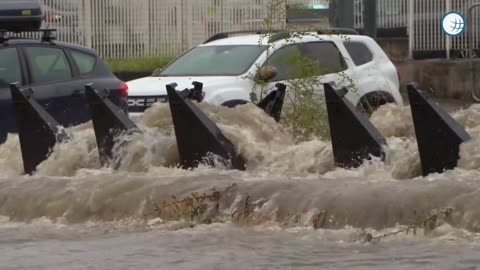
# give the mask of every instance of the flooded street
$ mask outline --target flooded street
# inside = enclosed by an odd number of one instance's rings
[[[202,106],[248,161],[246,172],[204,167],[189,172],[171,166],[179,161],[168,105],[156,103],[144,116],[136,120],[145,133],[123,138],[123,148],[116,150],[119,171],[101,168],[92,127],[87,124],[67,130],[74,139],[65,144],[56,146],[50,158],[41,164],[35,176],[22,176],[21,156],[17,137],[12,134],[0,148],[0,269],[476,269],[479,265],[480,235],[480,112],[473,109],[455,110],[452,115],[472,136],[472,140],[461,146],[461,158],[457,169],[443,173],[421,177],[420,163],[409,107],[385,106],[372,116],[372,122],[388,140],[387,161],[372,160],[355,170],[335,168],[330,141],[319,139],[298,143],[254,105],[246,105],[231,109]]]
[[[52,229],[53,225],[37,224],[37,228],[21,228],[7,230],[17,235],[17,239],[2,240],[2,269],[200,269],[436,269],[476,269],[479,263],[478,254],[480,250],[477,240],[469,239],[462,233],[451,229],[441,228],[434,238],[400,236],[374,245],[360,243],[353,240],[358,234],[355,229],[347,229],[330,231],[299,228],[284,230],[273,227],[267,228],[240,228],[235,226],[220,224],[199,226],[193,229],[164,230],[159,228],[147,231],[129,232],[120,230],[102,234],[88,231],[101,231],[101,226],[96,228]],[[20,229],[29,240],[19,237]]]

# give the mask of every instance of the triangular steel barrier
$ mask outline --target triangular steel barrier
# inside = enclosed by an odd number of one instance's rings
[[[324,84],[324,88],[333,150],[334,159],[337,166],[348,168],[355,168],[361,166],[365,160],[369,159],[373,156],[385,159],[385,154],[384,149],[387,144],[385,139],[376,128],[372,125],[367,116],[358,111],[347,99],[345,96],[348,90],[345,88],[339,91],[334,90],[330,84]]]
[[[233,144],[224,135],[215,123],[191,101],[192,91],[187,89],[180,92],[175,89],[177,85],[173,83],[166,86],[167,90],[169,103],[179,152],[181,161],[181,166],[186,169],[195,168],[201,163],[213,164],[213,155],[217,155],[224,159],[233,168],[239,170],[246,170],[245,161],[242,156],[238,154]]]
[[[113,157],[113,150],[118,136],[134,132],[141,132],[135,123],[130,119],[126,113],[117,106],[108,98],[109,94],[109,91],[105,89],[99,90],[95,89],[91,83],[85,86],[87,100],[89,105],[91,117],[95,133],[97,145],[102,165],[109,165]]]
[[[16,117],[16,122],[21,150],[25,174],[33,174],[40,163],[47,159],[50,154],[52,149],[57,142],[66,142],[69,138],[63,128],[33,97],[34,92],[31,88],[21,91],[18,84],[11,84],[10,88],[13,106]]]
[[[419,152],[422,168],[423,175],[426,176],[431,173],[441,173],[455,168],[458,162],[460,145],[471,138],[464,128],[451,117],[446,111],[441,108],[439,104],[432,100],[428,93],[419,90],[417,83],[412,83],[407,86],[408,94]]]

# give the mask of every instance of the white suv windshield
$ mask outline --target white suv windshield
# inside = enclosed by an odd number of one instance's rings
[[[203,46],[197,47],[189,51],[177,59],[160,73],[160,76],[236,76],[245,73],[253,64],[260,54],[266,50],[268,46],[250,45],[223,45],[219,46]]]

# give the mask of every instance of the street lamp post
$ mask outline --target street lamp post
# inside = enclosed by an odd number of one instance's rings
[[[363,12],[364,24],[364,29],[365,35],[367,35],[373,38],[376,38],[377,34],[377,0],[363,0],[364,8]]]
[[[354,28],[354,0],[332,0],[330,7],[330,22],[334,27],[349,28]]]

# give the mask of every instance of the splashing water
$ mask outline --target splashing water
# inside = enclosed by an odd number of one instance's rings
[[[325,210],[330,215],[325,227],[338,229],[345,226],[366,227],[380,229],[410,222],[415,219],[413,211],[424,212],[443,207],[454,206],[456,210],[451,224],[474,231],[479,229],[480,213],[472,202],[476,202],[478,169],[480,160],[477,150],[480,144],[480,112],[471,109],[458,111],[452,115],[472,134],[472,140],[462,145],[459,168],[445,173],[421,177],[420,162],[409,108],[392,105],[383,106],[371,117],[371,121],[388,140],[386,162],[372,159],[359,168],[352,170],[335,168],[330,141],[315,140],[298,143],[279,125],[254,105],[239,106],[233,109],[198,104],[216,123],[248,161],[247,170],[243,172],[202,166],[194,170],[180,170],[176,165],[179,160],[170,113],[168,105],[156,103],[137,122],[143,132],[122,137],[125,147],[114,149],[120,165],[117,171],[101,167],[91,122],[66,130],[74,139],[55,146],[50,157],[40,165],[35,176],[21,176],[22,166],[18,140],[15,135],[10,135],[5,143],[0,146],[2,175],[0,182],[0,214],[16,221],[28,221],[44,217],[68,222],[107,221],[131,219],[143,221],[143,215],[151,210],[154,204],[167,200],[173,195],[182,198],[194,192],[207,192],[213,187],[221,189],[233,184],[237,186],[236,191],[223,192],[219,207],[213,216],[219,217],[238,210],[247,197],[263,204],[255,206],[262,220],[295,225],[310,223],[312,217]],[[291,221],[293,213],[303,213],[295,223]]]
[[[51,254],[64,254],[65,265],[81,268],[94,264],[97,269],[123,268],[127,267],[147,269],[163,260],[173,268],[196,268],[199,261],[208,266],[219,263],[204,260],[218,255],[221,262],[231,251],[239,261],[231,259],[225,268],[245,269],[245,261],[257,262],[276,269],[285,265],[302,265],[312,262],[312,270],[321,265],[351,269],[368,265],[368,269],[383,269],[385,263],[392,264],[391,257],[413,253],[408,258],[398,259],[398,263],[416,269],[428,258],[432,262],[441,262],[439,268],[450,268],[452,246],[467,257],[476,258],[471,245],[478,245],[480,226],[480,154],[480,112],[472,108],[456,111],[452,115],[472,135],[472,140],[462,145],[458,168],[444,173],[422,177],[419,156],[409,108],[387,104],[372,115],[371,120],[388,141],[386,162],[373,158],[354,170],[335,168],[330,141],[318,139],[297,143],[287,131],[253,105],[239,106],[233,109],[199,104],[202,110],[214,120],[248,162],[246,171],[231,171],[222,167],[212,168],[203,165],[194,170],[181,170],[177,166],[179,158],[168,104],[156,103],[136,121],[143,132],[119,138],[122,146],[113,149],[120,168],[116,171],[101,166],[91,123],[66,129],[72,140],[55,146],[49,158],[39,165],[34,176],[24,176],[18,136],[11,134],[0,149],[0,250],[3,254],[0,265],[21,265],[25,268],[56,268],[48,262],[59,261]],[[436,216],[433,228],[419,225],[417,234],[394,234],[443,209],[451,209],[451,216]],[[136,247],[136,253],[145,263],[125,261],[128,248]],[[102,268],[105,246],[117,259]],[[51,238],[60,240],[69,247],[68,252],[51,243]],[[382,241],[372,246],[364,244],[368,235]],[[172,263],[168,258],[177,258],[180,254],[186,261]],[[439,254],[421,256],[426,250],[438,250]],[[30,260],[30,253],[41,254],[42,259]],[[263,251],[265,256],[253,256],[252,250]],[[209,256],[198,257],[205,249],[209,249]],[[472,258],[461,265],[471,265],[477,262]],[[89,250],[89,261],[81,261],[86,254]],[[223,247],[219,239],[224,239],[229,244]],[[319,252],[326,255],[318,262]],[[279,247],[284,256],[278,257]]]
[[[199,104],[209,117],[213,119],[228,138],[233,142],[237,149],[247,160],[247,171],[252,175],[305,176],[309,174],[322,174],[336,170],[333,161],[333,156],[330,142],[318,139],[296,144],[288,132],[254,105],[239,106],[233,109]],[[160,167],[175,167],[179,160],[170,113],[168,105],[156,103],[137,121],[143,133],[137,133],[122,137],[122,147],[114,148],[115,156],[120,162],[119,171],[138,173],[147,173]],[[366,164],[363,168],[374,166],[383,177],[401,179],[411,178],[419,175],[419,161],[413,129],[410,119],[410,115],[406,107],[386,105],[372,116],[372,122],[388,140],[388,159],[384,165],[381,161]],[[38,167],[37,175],[50,176],[73,176],[84,169],[101,170],[94,134],[91,123],[67,129],[72,136],[72,140],[55,146],[51,156]],[[21,159],[18,142],[15,135],[10,135],[6,143],[0,147],[6,156],[14,156],[0,162],[1,167],[9,170],[10,174],[19,175],[21,171]],[[462,116],[468,122],[468,116]]]
[[[20,146],[18,136],[11,134],[9,134],[6,141],[0,146],[0,166],[3,177],[8,177],[17,176],[23,173],[23,164],[22,157],[20,151]]]

